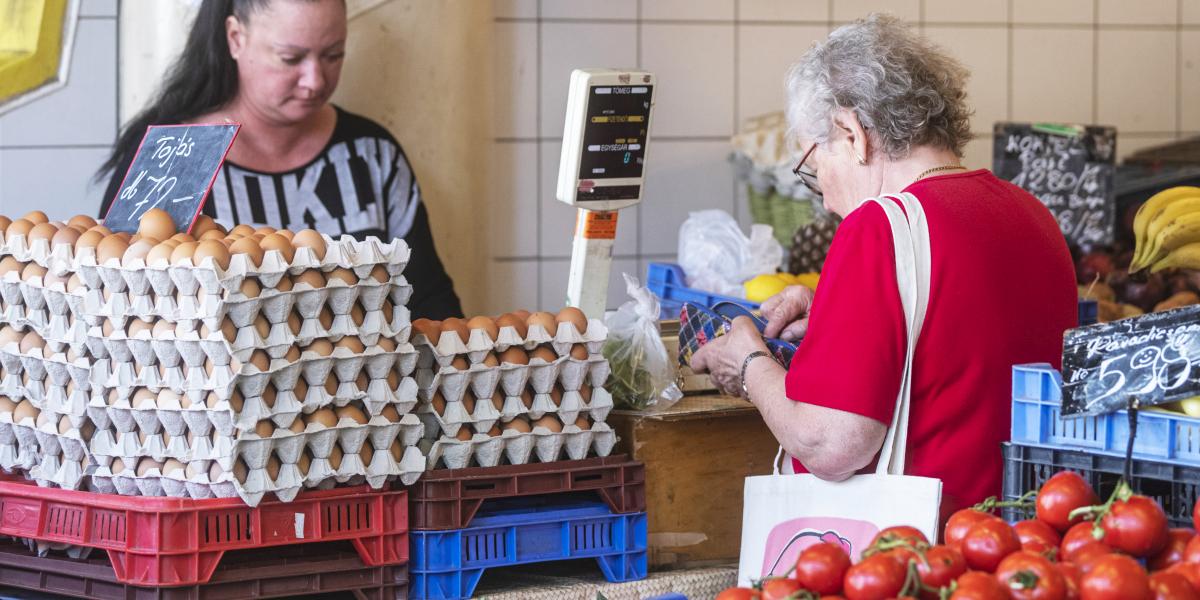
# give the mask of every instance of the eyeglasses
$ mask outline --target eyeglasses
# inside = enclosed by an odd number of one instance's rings
[[[823,195],[819,185],[816,172],[803,170],[804,165],[817,146],[815,142],[806,153],[802,157],[797,165],[792,171],[808,189],[815,195],[819,197]]]

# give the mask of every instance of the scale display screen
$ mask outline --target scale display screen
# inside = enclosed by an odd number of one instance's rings
[[[652,85],[597,85],[590,88],[580,161],[579,180],[642,178],[649,116],[652,104]],[[610,194],[621,193],[614,189],[581,195],[580,199],[616,199]]]

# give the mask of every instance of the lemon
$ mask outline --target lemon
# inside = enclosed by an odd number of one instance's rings
[[[811,289],[816,289],[820,275],[817,273],[804,273],[793,276],[796,284],[805,286]]]
[[[764,274],[755,277],[749,280],[744,283],[744,288],[746,299],[752,302],[760,303],[783,290],[789,284],[775,274]]]

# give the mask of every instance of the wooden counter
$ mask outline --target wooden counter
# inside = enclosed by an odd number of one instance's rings
[[[769,474],[778,445],[754,406],[743,399],[711,394],[685,397],[667,410],[651,412],[616,410],[606,419],[620,437],[616,452],[626,453],[645,463],[650,555],[651,566],[687,566],[736,562],[739,553],[743,499],[743,480],[747,475]]]

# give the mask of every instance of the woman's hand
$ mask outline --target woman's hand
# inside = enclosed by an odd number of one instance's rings
[[[750,319],[746,317],[738,317],[733,321],[730,331],[710,341],[695,352],[692,357],[689,367],[696,372],[708,372],[711,380],[716,387],[725,394],[736,396],[742,396],[741,368],[745,359],[750,353],[759,350],[767,351],[761,335]]]
[[[763,302],[760,308],[761,315],[768,320],[763,335],[768,338],[776,338],[793,343],[803,337],[807,330],[809,313],[814,295],[813,290],[804,286],[797,285],[785,287],[782,291]]]

